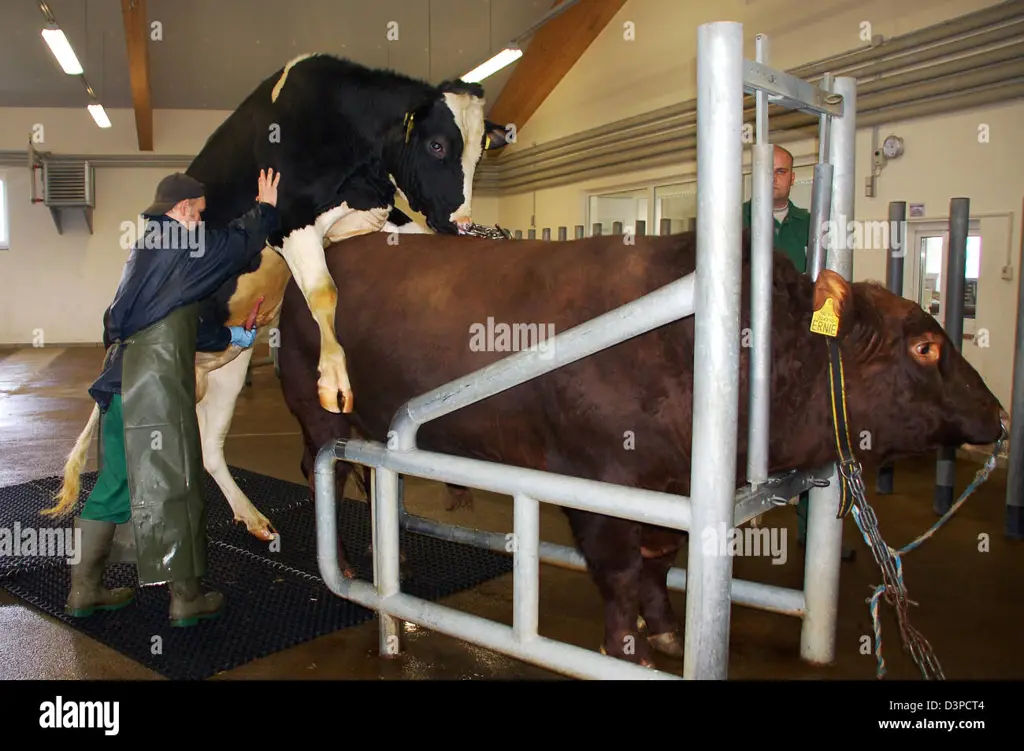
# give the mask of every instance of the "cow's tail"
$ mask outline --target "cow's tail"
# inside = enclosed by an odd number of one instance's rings
[[[74,506],[78,499],[80,488],[80,476],[86,462],[87,455],[93,432],[98,424],[100,412],[99,404],[95,404],[86,425],[68,456],[64,469],[63,484],[54,498],[57,502],[55,506],[45,509],[39,513],[45,516],[57,517],[66,515]]]

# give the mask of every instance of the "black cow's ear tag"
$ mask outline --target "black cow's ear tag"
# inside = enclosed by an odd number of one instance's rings
[[[839,317],[835,309],[834,301],[832,297],[826,297],[822,306],[813,313],[810,328],[810,332],[832,337],[837,337],[839,328]]]

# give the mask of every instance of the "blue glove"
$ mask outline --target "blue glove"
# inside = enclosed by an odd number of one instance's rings
[[[257,336],[257,330],[255,326],[250,332],[239,326],[231,326],[229,329],[231,333],[231,344],[243,348],[247,348],[252,346]]]

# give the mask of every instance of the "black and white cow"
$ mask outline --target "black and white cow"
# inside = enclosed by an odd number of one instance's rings
[[[299,56],[264,81],[214,132],[186,172],[206,185],[205,224],[219,227],[248,210],[255,198],[254,183],[261,169],[272,168],[281,173],[277,204],[282,214],[282,228],[268,242],[281,253],[321,331],[319,396],[323,407],[332,412],[351,412],[353,399],[343,351],[335,336],[336,286],[327,271],[323,253],[324,244],[379,230],[422,231],[414,222],[398,226],[405,215],[394,209],[396,191],[439,233],[456,234],[472,226],[472,192],[475,169],[484,151],[506,145],[506,127],[485,120],[482,86],[451,80],[436,86],[392,71],[372,69],[324,53]],[[259,319],[277,314],[271,305]],[[343,408],[338,407],[338,392],[343,395]],[[247,301],[237,300],[247,310]]]

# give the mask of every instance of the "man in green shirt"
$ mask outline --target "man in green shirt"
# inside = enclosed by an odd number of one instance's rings
[[[808,210],[796,206],[789,198],[795,179],[793,168],[793,154],[776,144],[773,156],[773,195],[774,247],[787,255],[801,273],[808,273],[807,247],[809,243],[810,227],[810,215]],[[798,523],[798,544],[805,545],[809,499],[809,491],[800,494],[797,507]],[[746,201],[742,208],[744,229],[751,227],[751,201]],[[844,560],[851,560],[855,554],[853,550],[844,546],[842,556]]]

